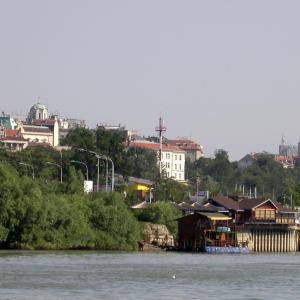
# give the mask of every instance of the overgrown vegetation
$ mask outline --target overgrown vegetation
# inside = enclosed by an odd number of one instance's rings
[[[13,167],[0,162],[0,246],[7,248],[38,249],[107,249],[130,250],[136,249],[137,242],[140,238],[140,228],[137,220],[128,209],[121,194],[115,193],[84,195],[81,187],[78,183],[78,178],[71,182],[63,184],[56,182],[47,182],[42,179],[33,181],[30,177],[19,177]]]
[[[214,159],[206,158],[202,158],[194,163],[187,163],[187,171],[190,181],[193,182],[195,190],[197,178],[199,189],[210,191],[210,196],[221,195],[228,195],[239,191],[243,185],[245,190],[248,194],[251,188],[252,194],[256,188],[259,196],[274,198],[284,203],[290,204],[293,198],[293,205],[300,205],[300,165],[298,160],[294,169],[286,169],[272,159],[272,155],[265,153],[257,154],[253,164],[247,168],[239,170],[237,162],[229,162],[227,151],[221,150],[216,151]]]

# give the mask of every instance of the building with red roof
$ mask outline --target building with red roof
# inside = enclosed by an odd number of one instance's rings
[[[180,149],[185,151],[186,159],[188,159],[192,162],[193,162],[204,156],[204,154],[203,147],[195,142],[191,140],[187,139],[177,139],[173,140],[168,140],[168,144],[172,145],[173,146],[179,147]]]
[[[185,179],[185,151],[176,146],[168,144],[163,144],[162,149],[161,165],[163,173],[167,178],[171,178],[182,183]],[[143,140],[141,141],[136,141],[128,143],[128,148],[137,148],[155,151],[157,154],[158,165],[159,163],[159,156],[160,144]]]

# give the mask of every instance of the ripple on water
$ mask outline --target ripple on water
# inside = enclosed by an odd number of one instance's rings
[[[73,299],[172,299],[259,299],[298,299],[298,280],[300,273],[300,267],[299,254],[255,255],[216,255],[173,253],[130,253],[73,251],[57,252],[50,252],[2,251],[0,255],[0,299]],[[176,279],[171,278],[176,273]]]

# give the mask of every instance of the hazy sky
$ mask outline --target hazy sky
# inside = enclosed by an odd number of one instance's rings
[[[157,0],[137,1],[41,0],[0,0],[0,109],[7,112],[26,113],[39,96],[51,111],[67,117],[84,118],[91,128],[98,123],[123,124],[146,135],[152,135],[160,114],[164,115],[168,137],[186,136],[195,140],[204,146],[206,156],[211,156],[218,147],[229,151],[231,159],[239,159],[246,153],[265,150],[275,152],[284,133],[288,143],[296,144],[300,139],[298,120],[300,109],[300,1],[253,0],[219,1]]]

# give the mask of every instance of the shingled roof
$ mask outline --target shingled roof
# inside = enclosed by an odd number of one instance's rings
[[[286,208],[278,202],[274,200],[269,199],[257,198],[243,198],[242,200],[238,201],[232,199],[228,197],[213,197],[210,202],[212,202],[229,210],[240,211],[251,210],[265,203],[270,202],[274,205],[277,210],[282,213],[295,213],[294,209]]]
[[[241,210],[239,206],[239,202],[236,201],[231,198],[227,197],[215,197],[211,199],[211,200],[220,206],[221,206],[227,209],[232,210]]]

